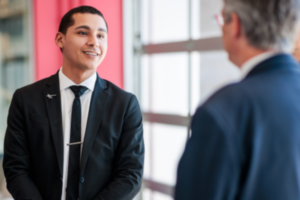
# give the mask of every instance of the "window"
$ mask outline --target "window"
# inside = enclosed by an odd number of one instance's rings
[[[228,61],[227,54],[223,49],[220,26],[214,21],[214,15],[220,13],[222,8],[222,1],[216,0],[140,0],[124,1],[124,43],[125,89],[136,94],[139,100],[142,109],[144,121],[144,137],[146,150],[143,188],[137,199],[156,200],[169,200],[173,198],[178,163],[190,134],[189,128],[190,120],[197,107],[218,89],[231,82],[239,80],[240,76],[239,70]]]
[[[31,38],[32,34],[31,14],[32,10],[31,1],[27,0],[0,0],[0,155],[3,155],[3,142],[6,129],[6,123],[9,107],[14,91],[19,88],[32,82],[33,78],[32,44]]]

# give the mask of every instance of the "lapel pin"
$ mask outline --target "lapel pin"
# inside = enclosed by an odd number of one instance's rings
[[[56,94],[52,94],[52,95],[49,94],[45,95],[50,99],[52,99],[55,95],[56,97]]]

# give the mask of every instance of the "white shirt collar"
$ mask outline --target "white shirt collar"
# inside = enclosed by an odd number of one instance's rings
[[[250,59],[244,63],[241,67],[241,72],[242,78],[245,78],[250,71],[256,66],[262,62],[278,54],[280,54],[280,52],[276,51],[270,51],[263,53],[256,56]]]
[[[93,91],[95,86],[95,83],[97,78],[96,71],[94,74],[84,81],[82,83],[78,84],[75,83],[62,73],[62,68],[60,68],[59,73],[59,79],[60,87],[60,91],[62,91],[68,88],[73,85],[79,85],[87,87],[90,91]]]

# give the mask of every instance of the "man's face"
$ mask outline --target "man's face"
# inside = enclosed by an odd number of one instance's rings
[[[75,23],[67,29],[66,34],[62,36],[61,48],[63,49],[63,53],[64,65],[71,65],[68,67],[75,67],[84,70],[96,70],[99,65],[103,60],[106,54],[107,50],[107,30],[106,25],[104,19],[100,16],[96,14],[85,14],[77,13],[73,15],[73,17]]]
[[[230,55],[230,38],[228,32],[230,31],[228,30],[229,28],[228,24],[226,22],[224,12],[225,14],[224,7],[222,10],[222,14],[224,21],[224,25],[222,27],[222,34],[223,32],[222,36],[224,49],[229,53],[229,57]]]
[[[222,29],[223,34],[222,36],[224,48],[227,52],[228,53],[229,59],[232,63],[240,67],[243,62],[243,56],[241,57],[242,50],[246,47],[247,47],[247,40],[244,35],[242,31],[241,24],[237,14],[233,12],[231,13],[230,14],[230,21],[228,21],[224,20],[224,26],[223,24]],[[224,8],[222,12],[223,17],[224,19]]]

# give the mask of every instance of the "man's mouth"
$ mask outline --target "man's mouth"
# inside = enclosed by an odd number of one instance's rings
[[[95,52],[82,51],[85,53],[85,54],[94,56],[98,56],[99,54]]]

